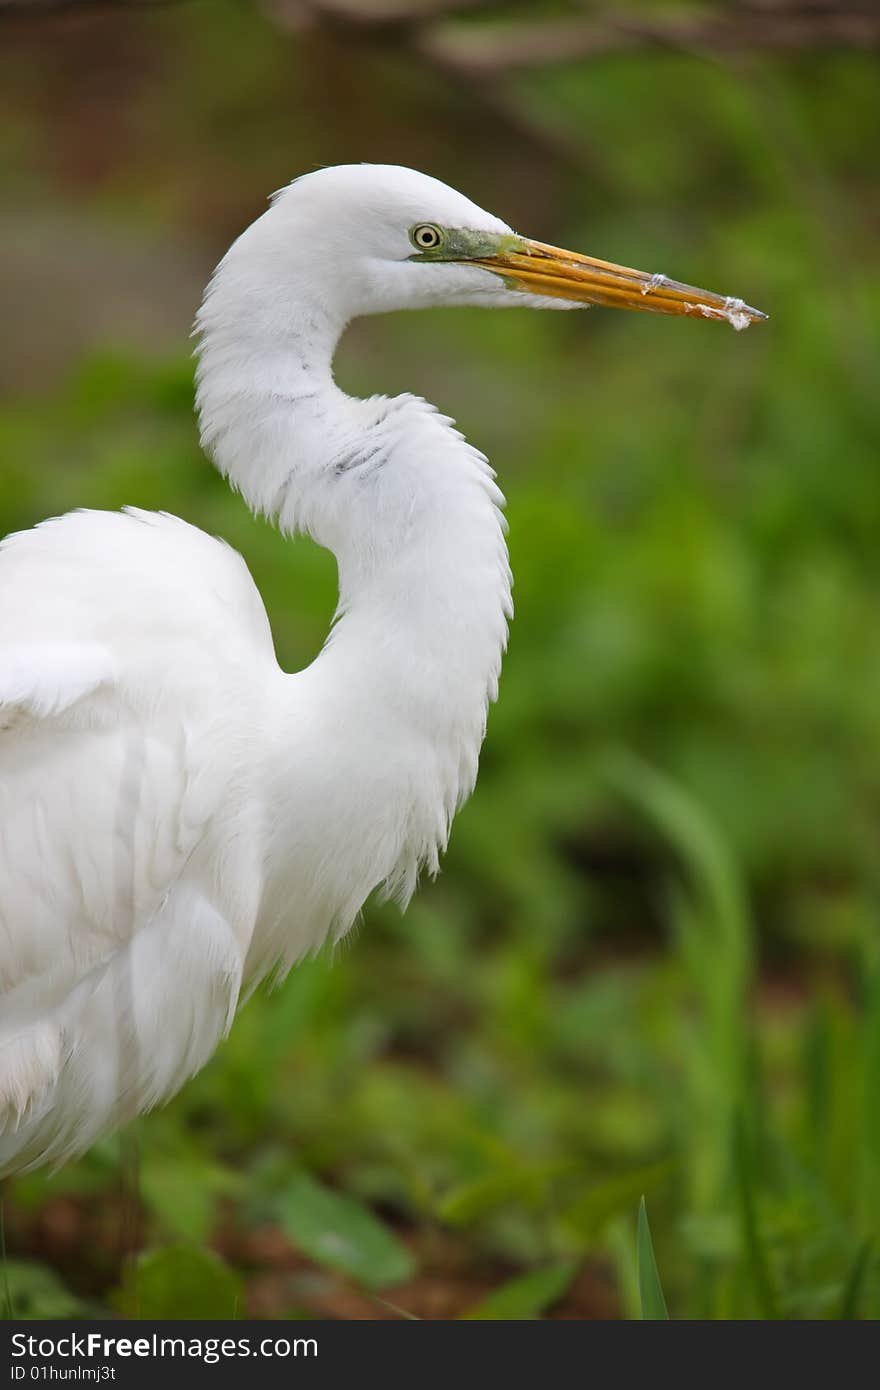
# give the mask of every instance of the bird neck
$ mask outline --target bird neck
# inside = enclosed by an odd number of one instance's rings
[[[234,348],[218,335],[202,338],[198,401],[204,442],[218,466],[256,511],[272,516],[286,532],[305,531],[336,555],[339,575],[339,606],[329,640],[312,666],[289,679],[281,765],[289,764],[288,801],[277,806],[278,833],[288,846],[301,837],[302,804],[290,788],[302,775],[306,751],[297,740],[307,714],[309,749],[326,745],[329,754],[321,769],[321,803],[336,808],[333,826],[322,827],[324,855],[336,835],[341,857],[356,843],[362,848],[348,904],[337,911],[344,928],[372,888],[385,880],[408,898],[422,863],[436,871],[453,815],[474,784],[489,702],[495,698],[511,607],[511,582],[501,509],[504,502],[487,461],[432,406],[414,397],[355,399],[342,393],[332,380],[331,359],[338,333],[315,312],[274,351]]]

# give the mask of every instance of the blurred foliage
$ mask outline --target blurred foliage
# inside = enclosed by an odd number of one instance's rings
[[[772,313],[769,325],[740,337],[714,326],[627,315],[432,313],[355,325],[342,348],[339,378],[352,391],[416,389],[451,411],[498,466],[508,499],[517,617],[475,796],[459,817],[441,879],[423,886],[406,916],[374,904],[353,939],[248,1004],[216,1057],[170,1106],[137,1125],[137,1171],[115,1139],[57,1176],[25,1175],[7,1189],[3,1301],[16,1315],[71,1316],[98,1305],[153,1315],[398,1316],[649,1316],[665,1297],[672,1317],[863,1317],[880,1315],[880,871],[880,498],[876,394],[880,289],[874,149],[880,112],[876,65],[865,54],[753,57],[723,64],[706,55],[637,52],[510,78],[497,116],[381,49],[279,34],[246,6],[195,7],[18,32],[0,66],[13,106],[0,137],[20,218],[46,209],[62,230],[87,215],[121,244],[136,234],[209,264],[269,190],[314,163],[363,158],[407,161],[444,177],[532,234],[738,294]],[[57,371],[40,369],[0,408],[0,531],[73,507],[133,504],[175,511],[241,548],[267,603],[283,665],[302,666],[318,651],[335,604],[332,559],[253,520],[198,453],[184,340],[140,343],[125,321],[86,351],[64,322],[63,294],[35,324]],[[99,265],[89,267],[89,296],[107,295]],[[83,278],[74,252],[66,253],[69,283]]]

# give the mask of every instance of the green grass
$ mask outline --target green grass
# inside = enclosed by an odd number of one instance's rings
[[[644,1196],[640,1201],[638,1220],[638,1266],[641,1318],[649,1320],[667,1320],[669,1316],[657,1266],[649,1226]]]

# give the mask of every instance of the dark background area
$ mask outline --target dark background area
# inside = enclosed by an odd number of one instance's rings
[[[217,1056],[171,1105],[60,1174],[19,1177],[4,1192],[6,1308],[41,1317],[115,1308],[144,1316],[639,1316],[635,1213],[644,1192],[669,1309],[674,1317],[877,1316],[880,1311],[880,599],[878,443],[880,24],[874,6],[817,3],[443,4],[443,0],[85,5],[0,2],[3,352],[0,356],[0,533],[76,506],[167,508],[240,548],[266,600],[282,664],[300,667],[319,650],[336,600],[333,559],[252,519],[200,454],[193,417],[189,325],[213,263],[275,188],[316,165],[363,160],[409,164],[446,180],[526,234],[739,296],[771,313],[770,322],[741,336],[717,325],[611,313],[498,315],[459,309],[358,322],[341,346],[338,379],[351,392],[415,390],[439,404],[492,459],[508,497],[517,617],[476,794],[458,819],[441,879],[423,886],[406,916],[377,903],[349,942],[249,1003]]]

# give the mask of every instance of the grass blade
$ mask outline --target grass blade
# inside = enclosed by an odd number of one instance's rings
[[[734,1116],[748,1093],[748,1029],[744,1027],[745,1007],[753,960],[751,919],[744,879],[724,835],[702,805],[677,781],[624,749],[607,752],[602,767],[609,785],[633,807],[679,860],[683,885],[673,890],[670,918],[676,929],[677,953],[699,1004],[699,1045],[689,1049],[684,1079],[690,1112],[690,1183],[694,1205],[702,1215],[717,1209],[726,1185]]]
[[[781,1316],[771,1274],[768,1257],[758,1224],[753,1177],[752,1155],[742,1117],[738,1116],[734,1134],[734,1164],[739,1200],[743,1242],[747,1263],[750,1271],[753,1291],[761,1315],[764,1319],[775,1320]]]
[[[836,1316],[838,1320],[856,1320],[859,1316],[859,1306],[866,1275],[869,1269],[872,1252],[872,1241],[869,1237],[862,1243],[857,1252],[845,1284]]]
[[[641,1318],[645,1320],[667,1320],[669,1316],[656,1262],[647,1214],[644,1196],[642,1196],[639,1207],[638,1224],[638,1275],[641,1306]]]
[[[465,1320],[536,1320],[550,1306],[555,1303],[565,1294],[577,1272],[577,1262],[568,1260],[522,1275],[502,1285],[464,1315]]]

